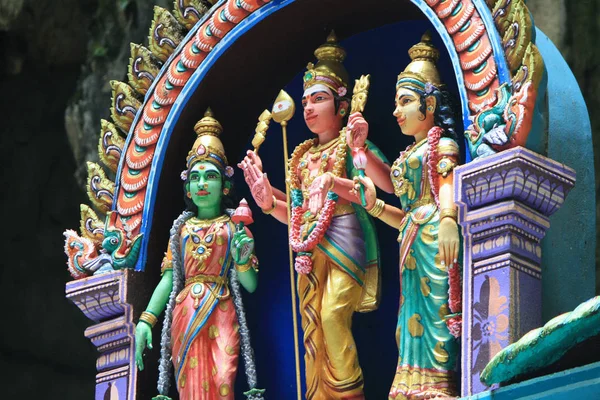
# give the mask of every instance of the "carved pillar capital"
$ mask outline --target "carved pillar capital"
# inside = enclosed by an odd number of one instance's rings
[[[549,217],[561,207],[575,183],[575,170],[523,148],[519,147],[488,157],[480,159],[455,169],[455,199],[459,209],[459,219],[465,238],[463,289],[463,313],[464,329],[462,341],[463,352],[462,369],[462,396],[468,396],[487,389],[479,380],[479,375],[488,362],[500,349],[517,340],[526,332],[541,325],[541,280],[542,274],[541,255],[541,241],[550,225]]]
[[[66,297],[74,303],[95,324],[86,329],[84,334],[96,347],[100,354],[97,360],[96,390],[95,399],[116,398],[128,400],[142,398],[138,389],[146,386],[139,383],[140,377],[135,365],[135,324],[142,310],[137,305],[146,300],[149,294],[139,290],[149,286],[144,284],[144,274],[129,270],[121,270],[68,282],[66,286]],[[142,378],[147,379],[149,374],[144,374]]]

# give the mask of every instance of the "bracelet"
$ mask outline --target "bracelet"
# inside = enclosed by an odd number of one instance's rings
[[[263,213],[268,215],[270,214],[276,209],[277,201],[276,197],[273,194],[273,204],[271,208],[267,210],[262,210]]]
[[[247,262],[243,264],[237,265],[236,263],[236,270],[241,273],[249,271],[252,267],[252,265],[251,258],[249,258]]]
[[[143,311],[139,318],[139,321],[142,321],[148,324],[152,327],[154,327],[158,321],[158,319],[155,315],[150,312],[146,311]]]
[[[448,217],[454,220],[455,221],[457,221],[458,213],[457,209],[453,208],[445,208],[440,210],[440,222],[443,218]]]
[[[376,218],[380,218],[378,217],[383,213],[385,205],[385,201],[378,199],[376,199],[376,201],[373,207],[367,211],[370,215]]]
[[[327,175],[331,175],[332,179],[332,181],[330,187],[329,186],[328,191],[332,191],[335,185],[335,175],[331,172],[327,172]]]

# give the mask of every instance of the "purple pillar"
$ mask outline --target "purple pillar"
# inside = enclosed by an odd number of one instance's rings
[[[542,326],[541,283],[541,241],[550,225],[549,217],[561,207],[568,193],[575,185],[575,170],[521,147],[517,148],[476,160],[455,170],[455,198],[459,208],[459,220],[464,236],[463,313],[462,360],[462,396],[472,395],[488,389],[480,381],[479,377],[482,370],[498,351],[517,340],[530,330]]]
[[[85,330],[85,336],[90,339],[100,353],[96,363],[97,370],[95,400],[109,399],[132,400],[144,397],[139,394],[144,391],[136,389],[146,387],[146,382],[140,382],[149,378],[148,373],[140,374],[137,370],[135,364],[135,343],[134,338],[135,322],[142,310],[134,306],[142,298],[146,298],[148,293],[139,293],[136,289],[146,287],[141,281],[144,274],[138,273],[131,270],[122,270],[68,282],[66,286],[66,297],[79,307],[84,314],[96,323]]]

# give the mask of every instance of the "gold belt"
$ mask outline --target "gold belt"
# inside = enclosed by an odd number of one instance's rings
[[[213,275],[197,275],[187,279],[186,278],[185,285],[186,286],[196,283],[203,283],[207,282],[212,283],[223,284],[223,285],[228,283],[228,279],[226,277]]]
[[[355,210],[352,204],[346,203],[348,204],[340,204],[336,205],[334,212],[334,216],[338,216],[350,214],[355,213]]]

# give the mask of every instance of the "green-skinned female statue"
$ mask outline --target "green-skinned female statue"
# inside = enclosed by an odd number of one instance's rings
[[[415,142],[406,149],[392,165],[391,176],[395,194],[399,197],[402,208],[397,208],[377,199],[373,182],[368,178],[357,178],[355,190],[359,189],[358,181],[365,186],[368,213],[399,230],[401,289],[400,305],[396,334],[399,352],[396,374],[389,395],[389,399],[445,398],[456,394],[454,376],[458,347],[457,337],[461,329],[461,310],[459,252],[459,232],[456,221],[457,212],[453,199],[453,169],[459,160],[459,149],[455,139],[453,112],[449,104],[450,97],[440,80],[435,64],[439,56],[426,33],[420,42],[409,50],[412,61],[399,76],[396,87],[396,108],[394,113],[403,134],[415,137]]]
[[[143,353],[145,347],[152,348],[152,329],[162,311],[166,308],[161,341],[160,375],[158,385],[160,395],[155,399],[167,399],[171,377],[171,362],[180,399],[234,399],[233,389],[240,350],[240,333],[242,337],[242,352],[250,354],[248,333],[239,291],[239,283],[252,293],[257,287],[257,261],[253,253],[254,241],[243,224],[235,226],[229,214],[233,169],[228,165],[219,136],[223,128],[209,110],[194,128],[198,136],[187,158],[187,169],[182,173],[187,209],[174,223],[168,247],[161,267],[162,277],[136,327],[136,364],[143,370]],[[254,387],[256,378],[248,376],[250,386]],[[254,367],[246,365],[247,369],[254,373]]]
[[[302,103],[306,125],[317,136],[300,144],[293,152],[289,162],[292,216],[288,222],[286,193],[272,187],[262,168],[262,160],[251,150],[239,166],[243,169],[246,181],[258,206],[281,222],[290,225],[290,244],[297,254],[295,265],[298,276],[297,282],[304,335],[306,383],[306,399],[313,400],[344,399],[363,399],[363,377],[351,329],[352,313],[372,311],[377,307],[379,299],[379,254],[373,223],[363,208],[357,205],[358,198],[350,193],[354,185],[352,178],[357,175],[343,131],[350,104],[347,94],[348,75],[342,63],[346,54],[333,35],[314,52],[318,60],[316,65],[310,63],[304,77],[304,91]],[[365,147],[365,156],[368,162],[367,171],[382,189],[391,192],[393,187],[388,179],[390,168],[380,151],[358,133],[367,125],[360,113],[353,113],[350,117],[348,127],[355,139],[352,147]]]

